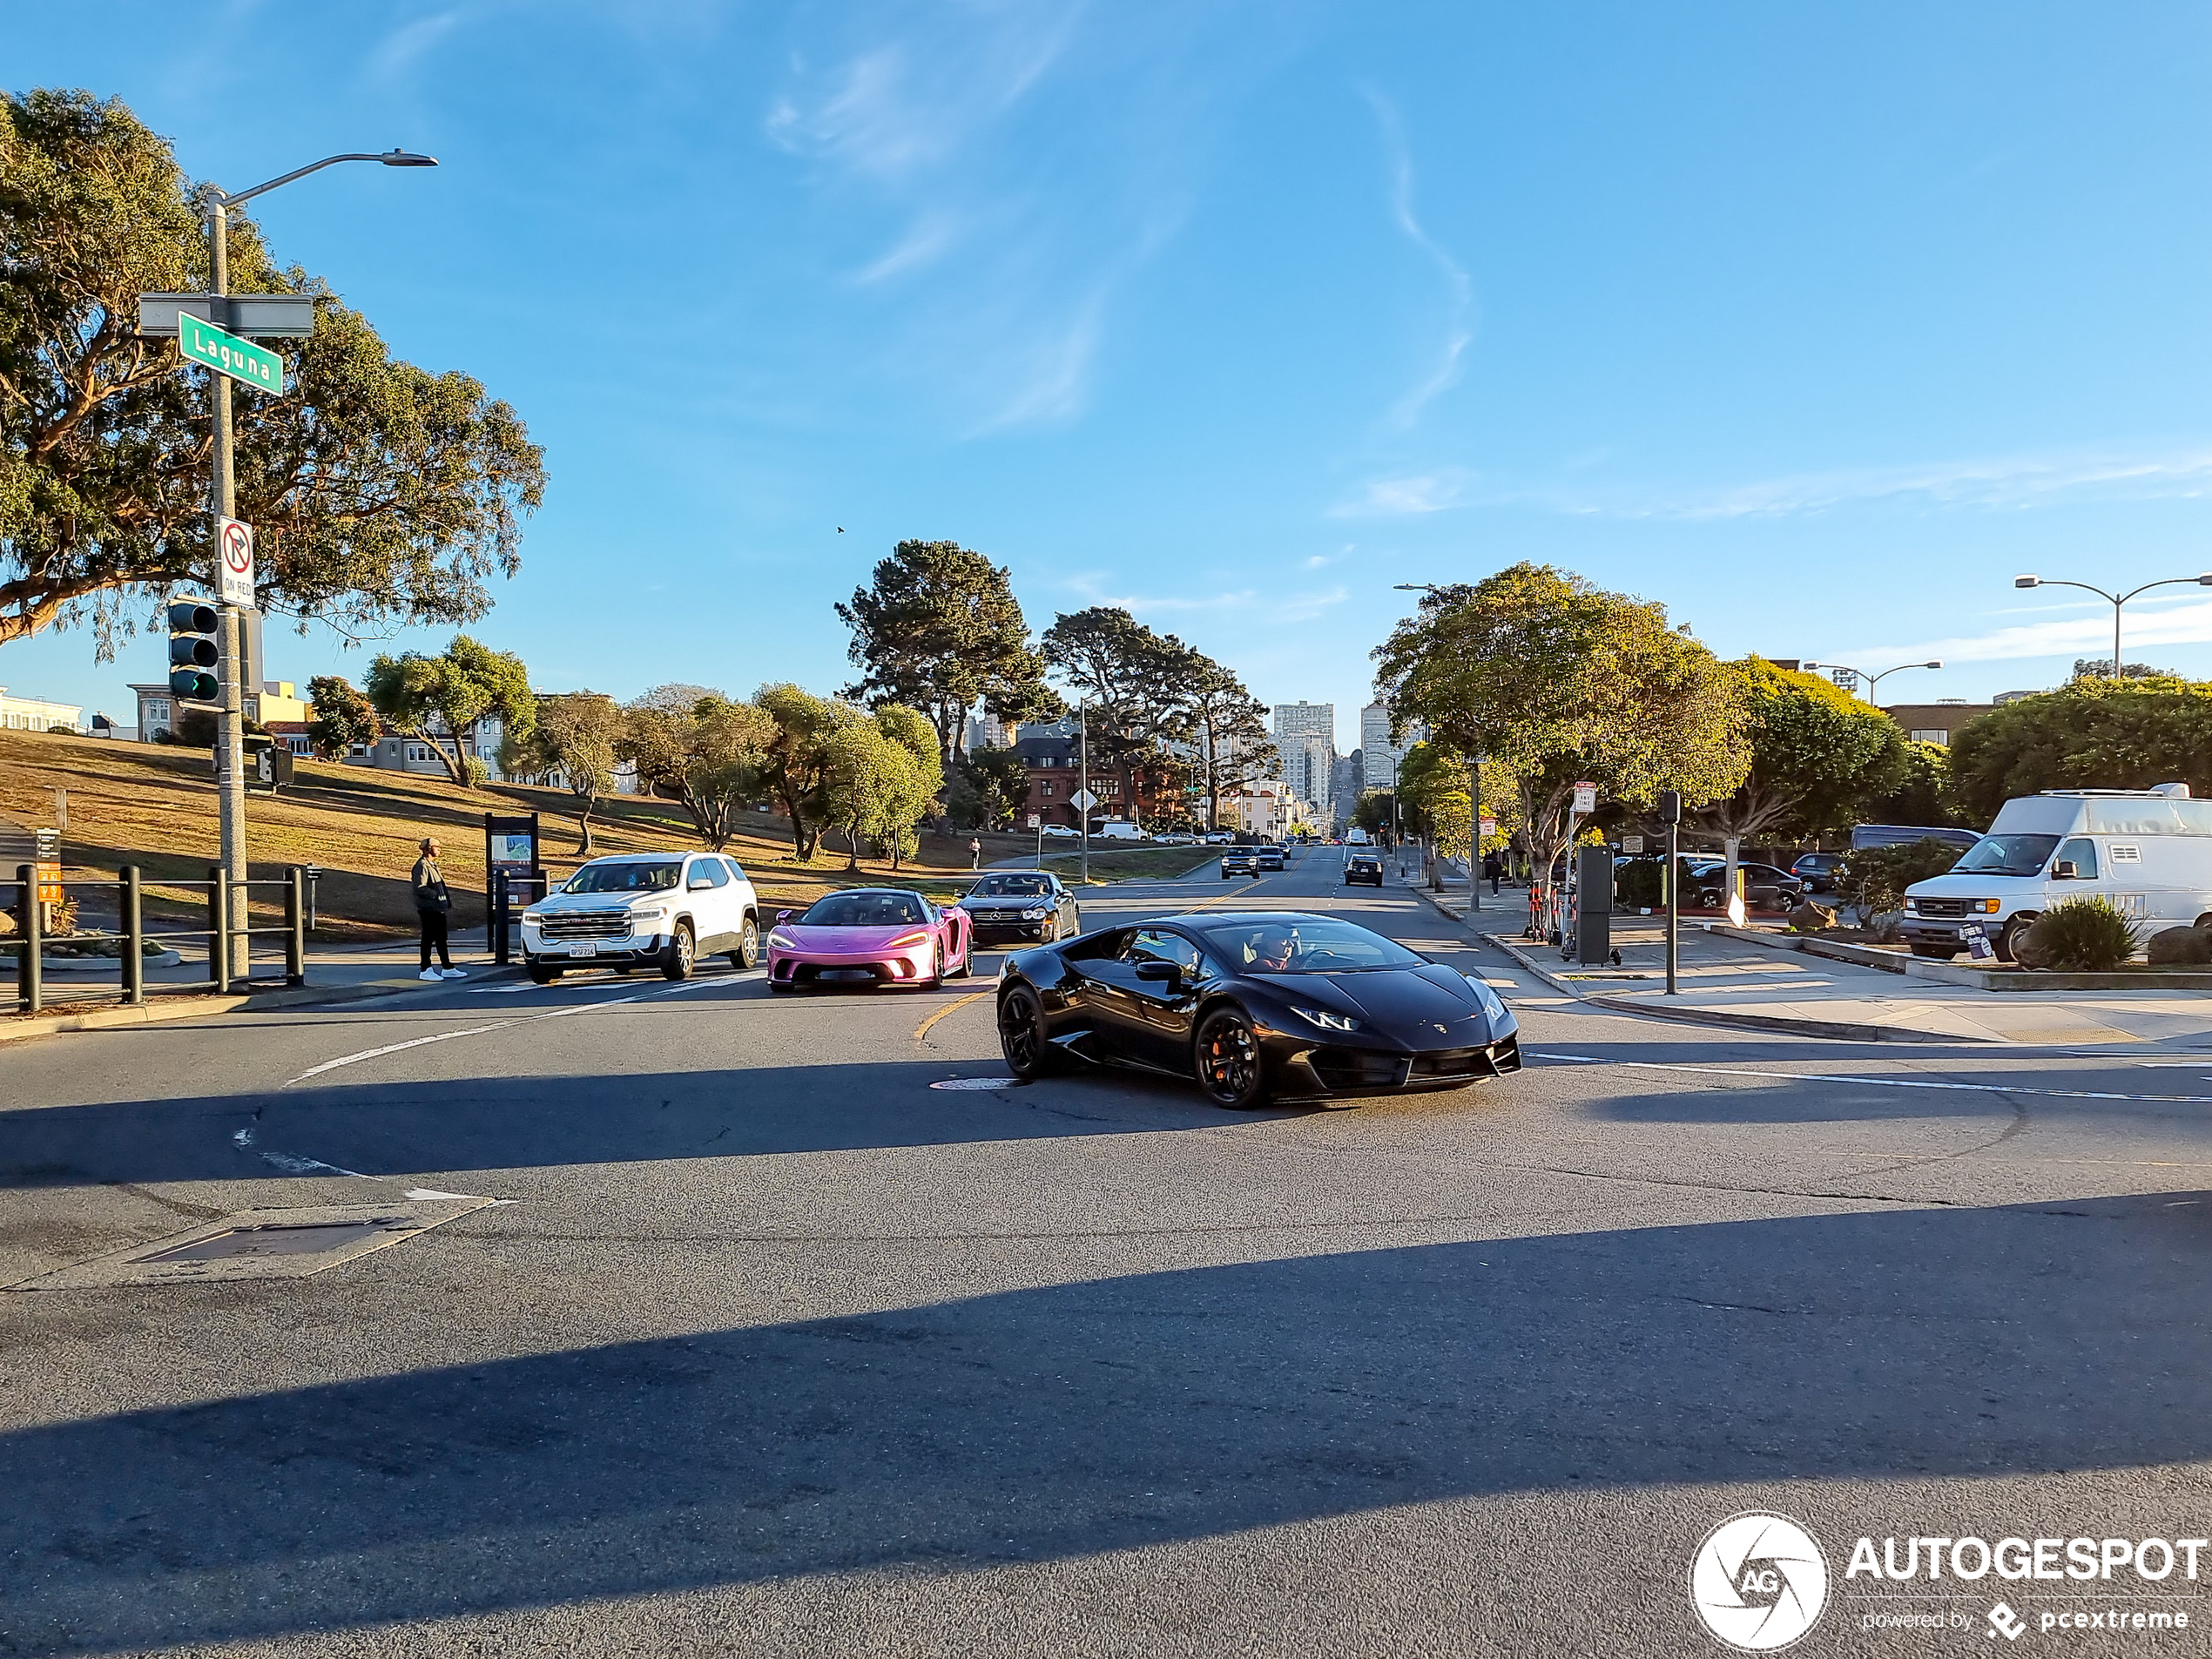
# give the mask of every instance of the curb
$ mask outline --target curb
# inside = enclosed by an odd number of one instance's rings
[[[354,986],[300,986],[241,995],[163,997],[138,1006],[97,1008],[81,1013],[49,1015],[29,1019],[0,1019],[0,1043],[51,1035],[159,1023],[240,1012],[252,1013],[296,1007],[353,1002],[416,995],[414,991],[377,983]],[[496,968],[485,977],[501,977]]]
[[[1611,1011],[1676,1022],[1858,1042],[1896,1042],[1951,1045],[1986,1040],[1928,1033],[1912,1028],[1842,1022],[1831,1022],[1686,1007],[1657,1006],[1618,996],[1587,992],[1575,982],[1556,975],[1526,953],[1519,943],[1494,934],[1482,934],[1483,938],[1554,989],[1585,1004]]]

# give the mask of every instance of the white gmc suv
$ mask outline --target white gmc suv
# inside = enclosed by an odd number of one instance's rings
[[[723,954],[738,968],[751,968],[759,961],[759,903],[753,887],[733,859],[708,852],[617,854],[590,861],[522,914],[524,965],[532,981],[551,982],[569,966],[656,966],[671,980],[686,980],[700,955]]]

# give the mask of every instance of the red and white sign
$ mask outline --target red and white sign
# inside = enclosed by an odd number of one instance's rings
[[[1595,811],[1597,787],[1594,782],[1582,781],[1575,783],[1574,789],[1573,812],[1578,815],[1588,815]]]
[[[226,517],[218,519],[219,597],[224,604],[252,609],[255,602],[253,530],[249,523]]]

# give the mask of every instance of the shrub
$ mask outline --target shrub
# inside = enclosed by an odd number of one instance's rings
[[[1962,855],[1961,848],[1934,838],[1925,838],[1912,842],[1847,852],[1838,874],[1838,896],[1864,919],[1879,912],[1902,910],[1905,889],[1915,883],[1949,872]]]
[[[2136,941],[2135,926],[2122,910],[2104,896],[2094,896],[2065,901],[2042,914],[2029,931],[2034,948],[2032,954],[2054,968],[2091,972],[2112,972],[2132,957]]]

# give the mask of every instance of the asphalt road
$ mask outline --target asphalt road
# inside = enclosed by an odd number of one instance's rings
[[[1334,1109],[1222,1114],[1172,1084],[1108,1075],[950,1092],[932,1082],[1000,1076],[986,977],[941,991],[769,997],[758,975],[453,983],[393,1002],[69,1035],[0,1048],[0,1285],[246,1207],[381,1201],[426,1190],[502,1201],[403,1243],[299,1280],[0,1296],[0,1653],[1369,1655],[1717,1655],[1685,1588],[1692,1553],[1723,1517],[1753,1508],[1795,1516],[1826,1553],[1831,1602],[1801,1653],[1993,1652],[1983,1615],[2000,1594],[2029,1620],[2126,1591],[2196,1596],[2202,1581],[1890,1583],[1844,1571],[1858,1536],[2203,1536],[2212,1531],[2211,1056],[1838,1045],[1593,1013],[1559,1000],[1399,886],[1346,891],[1329,849],[1274,877],[1135,885],[1085,900],[1088,921],[1218,901],[1339,910],[1497,982],[1520,1010],[1530,1069],[1496,1085]],[[2124,1604],[2202,1612],[2186,1634],[2078,1636],[2069,1651],[2205,1651],[2212,1600]],[[1866,1629],[1871,1612],[1962,1613],[1963,1629]]]

